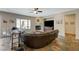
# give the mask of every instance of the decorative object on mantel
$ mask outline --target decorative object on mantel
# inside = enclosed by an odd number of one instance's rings
[[[5,20],[3,20],[3,23],[7,23],[7,21]]]

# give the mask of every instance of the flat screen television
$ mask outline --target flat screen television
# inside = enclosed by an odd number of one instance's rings
[[[44,22],[44,26],[49,27],[54,27],[54,20],[49,20],[51,21],[46,21]]]

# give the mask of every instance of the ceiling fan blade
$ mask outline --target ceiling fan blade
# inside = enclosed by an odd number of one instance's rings
[[[37,8],[32,9],[35,11],[36,11],[39,9]]]
[[[37,11],[40,12],[44,12],[42,11]]]

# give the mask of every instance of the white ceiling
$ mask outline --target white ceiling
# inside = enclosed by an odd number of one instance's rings
[[[30,12],[34,11],[33,10],[33,8],[0,8],[0,11],[3,11],[13,13],[24,15],[28,16],[32,16],[37,17],[38,16],[39,17],[43,17],[51,15],[62,12],[70,11],[76,9],[74,8],[40,8],[38,9],[44,11],[41,13],[35,14]]]

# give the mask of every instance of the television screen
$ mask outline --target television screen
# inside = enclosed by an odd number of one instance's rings
[[[44,24],[46,27],[54,27],[54,20],[50,20],[52,21],[45,21]]]

